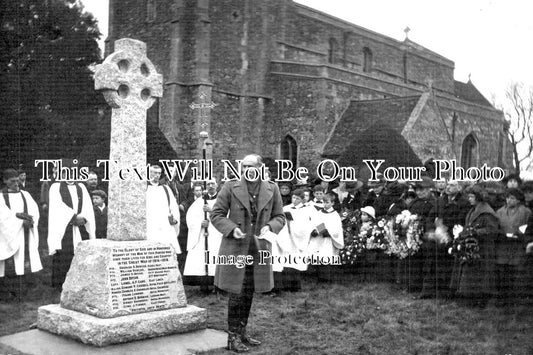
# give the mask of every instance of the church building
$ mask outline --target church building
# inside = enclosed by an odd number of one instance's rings
[[[408,39],[399,41],[289,0],[110,0],[109,35],[106,41],[106,55],[112,52],[114,41],[125,36],[147,42],[148,56],[164,78],[164,94],[149,111],[148,119],[160,129],[180,159],[200,158],[202,145],[200,131],[209,132],[210,156],[218,165],[221,159],[239,159],[250,153],[258,153],[268,159],[289,159],[296,165],[314,169],[320,160],[331,159],[362,167],[361,159],[386,159],[386,165],[423,163],[430,159],[456,159],[458,165],[465,167],[486,165],[512,169],[512,157],[503,113],[492,106],[470,80],[466,83],[454,80],[454,62]]]

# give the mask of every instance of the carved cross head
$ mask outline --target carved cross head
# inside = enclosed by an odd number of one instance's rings
[[[115,52],[109,55],[102,64],[97,65],[94,77],[95,83],[95,89],[102,91],[106,100],[111,107],[116,108],[132,105],[139,106],[146,109],[152,106],[156,97],[162,97],[162,75],[157,73],[153,64],[146,56],[146,45],[143,41],[126,38],[115,41]]]

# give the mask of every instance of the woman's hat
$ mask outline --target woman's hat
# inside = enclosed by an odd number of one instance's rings
[[[362,210],[359,210],[363,213],[365,213],[374,219],[375,219],[375,209],[371,206],[366,206],[360,209]]]

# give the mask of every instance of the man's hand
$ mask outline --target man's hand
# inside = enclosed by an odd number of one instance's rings
[[[173,215],[170,215],[168,216],[169,224],[173,226],[177,224],[178,222],[174,217]]]
[[[233,230],[233,237],[236,239],[242,239],[246,236],[238,227]]]
[[[82,226],[86,224],[87,220],[85,218],[78,215],[76,215],[73,220],[72,223],[74,226]]]
[[[205,212],[209,212],[209,214],[212,210],[211,207],[207,204],[204,204],[203,207],[203,211]]]
[[[260,236],[264,236],[266,233],[271,231],[270,227],[269,225],[265,225],[265,226],[261,228],[260,235]]]
[[[203,220],[201,224],[201,228],[208,228],[209,224],[209,221],[207,220]]]

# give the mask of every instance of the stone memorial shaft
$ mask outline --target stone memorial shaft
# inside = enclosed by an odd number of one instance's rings
[[[102,92],[108,104],[112,107],[110,153],[110,170],[108,216],[108,240],[146,240],[146,181],[139,178],[134,172],[134,168],[146,175],[146,111],[155,103],[155,97],[162,97],[162,75],[157,73],[153,64],[146,56],[146,44],[140,41],[131,39],[120,39],[115,42],[115,52],[109,55],[104,62],[96,67],[95,78],[95,89]],[[121,179],[118,170],[122,169],[125,179]]]

